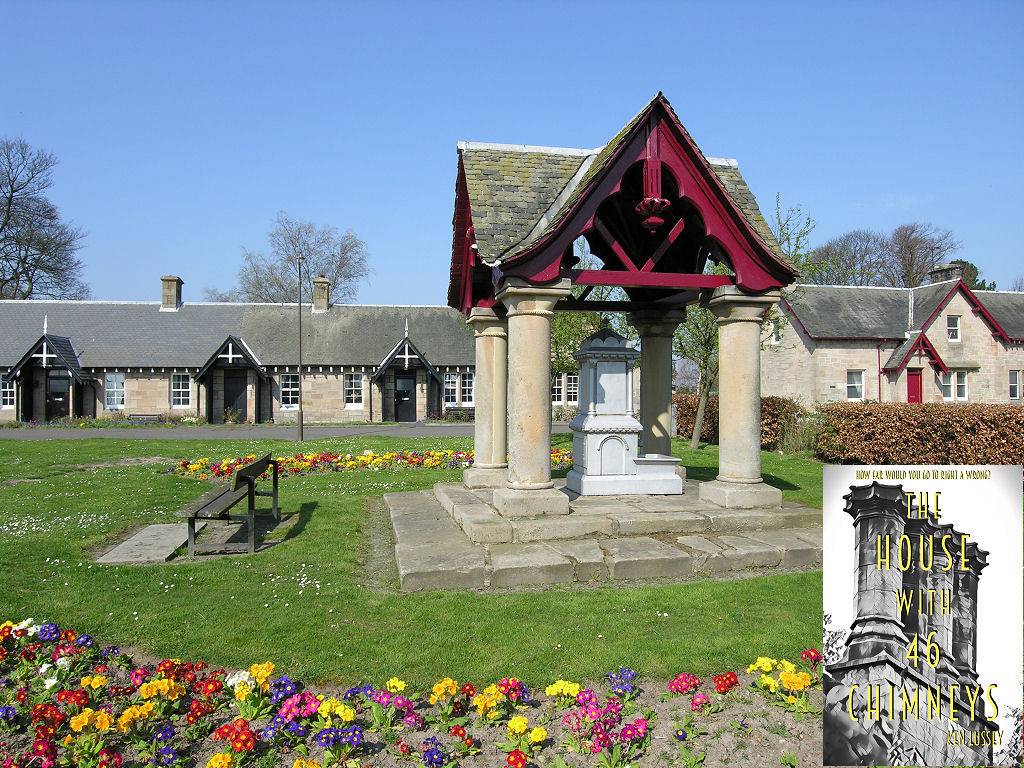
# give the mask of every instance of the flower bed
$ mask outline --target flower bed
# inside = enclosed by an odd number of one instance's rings
[[[750,697],[769,696],[769,702],[802,717],[819,713],[807,695],[820,684],[817,650],[804,651],[802,662],[809,662],[809,672],[787,661],[761,657],[749,667],[750,687],[743,689],[735,672],[715,676],[714,691],[691,673],[682,673],[664,687],[660,697],[642,687],[635,671],[624,667],[608,675],[598,691],[560,679],[537,695],[514,677],[480,687],[445,677],[420,696],[396,676],[379,686],[361,685],[333,694],[315,693],[266,662],[235,672],[173,658],[142,667],[114,646],[103,647],[90,636],[31,621],[0,624],[0,766],[14,768],[76,765],[80,768],[118,768],[123,765],[181,766],[192,765],[220,768],[281,765],[296,768],[383,766],[405,761],[428,768],[506,764],[511,767],[589,765],[611,768],[654,763],[653,739],[660,739],[670,762],[699,766],[716,739],[708,738],[714,715]],[[750,735],[758,726],[743,717],[733,725],[739,739]]]
[[[360,454],[315,453],[278,457],[279,471],[282,476],[311,474],[334,471],[369,470],[392,470],[422,468],[466,468],[473,464],[473,451],[434,450],[375,453],[368,450]],[[169,473],[206,480],[229,477],[238,469],[254,461],[255,454],[240,458],[227,458],[217,463],[206,457],[189,460],[183,460],[169,469]],[[551,450],[551,465],[553,469],[565,469],[572,467],[572,452],[565,449]]]

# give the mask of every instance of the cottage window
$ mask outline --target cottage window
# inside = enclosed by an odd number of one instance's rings
[[[864,397],[863,380],[863,370],[847,370],[847,399],[850,401],[863,401]]]
[[[106,409],[123,409],[125,404],[125,373],[106,373],[104,379],[104,385],[105,399],[104,404]]]
[[[362,407],[363,403],[363,373],[344,373],[344,391],[345,407],[358,409]]]
[[[455,407],[458,403],[458,373],[444,373],[443,403],[445,407]]]
[[[474,373],[463,373],[461,376],[461,406],[474,406]]]
[[[961,342],[961,327],[960,322],[962,318],[958,315],[947,315],[947,337],[949,342]]]
[[[15,404],[15,382],[12,381],[2,383],[2,390],[0,390],[0,407],[7,409],[14,408]]]
[[[1009,370],[1009,398],[1015,400],[1020,399],[1020,371],[1014,370]]]
[[[280,378],[281,402],[282,409],[297,409],[299,405],[299,377],[298,373],[282,373]]]
[[[552,404],[559,405],[563,404],[563,388],[562,373],[556,373],[552,379],[551,394],[551,400]]]
[[[191,406],[191,382],[189,374],[172,373],[171,378],[171,404],[172,408],[186,408]]]
[[[570,374],[566,376],[566,404],[578,404],[579,398],[579,376],[575,374]]]
[[[943,400],[949,402],[964,402],[968,400],[968,394],[967,371],[951,371],[946,373],[941,374],[940,384]]]

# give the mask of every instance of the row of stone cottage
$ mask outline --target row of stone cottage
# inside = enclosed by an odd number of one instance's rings
[[[182,303],[180,278],[162,277],[162,302],[0,301],[0,421],[47,421],[69,415],[99,417],[112,413],[202,417],[216,424],[228,414],[241,421],[291,423],[298,412],[297,319],[294,304]],[[931,284],[915,289],[797,286],[785,294],[778,323],[762,347],[761,394],[789,396],[809,405],[831,401],[1024,403],[1024,293],[971,291],[953,274],[938,270]],[[450,307],[331,305],[327,280],[316,279],[312,304],[303,306],[303,413],[308,422],[416,421],[454,409],[471,409],[474,404],[474,342],[463,315]],[[556,373],[552,382],[551,405],[576,406],[580,384],[575,374]]]
[[[36,301],[0,301],[0,375],[0,421],[51,421],[66,416],[102,417],[110,414],[196,416],[217,424],[227,418],[251,422],[295,422],[299,400],[297,311],[295,304],[183,303],[181,279],[174,276],[162,277],[162,302]],[[331,304],[327,279],[314,279],[313,303],[303,305],[302,382],[303,419],[307,422],[416,421],[449,409],[473,407],[475,343],[462,315],[451,308],[435,306],[368,306]]]

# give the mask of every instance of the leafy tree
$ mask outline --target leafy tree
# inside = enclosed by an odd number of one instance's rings
[[[299,258],[303,258],[303,295],[312,297],[312,279],[319,274],[329,279],[334,300],[344,302],[354,300],[358,290],[358,284],[370,274],[366,244],[349,230],[342,234],[334,226],[320,226],[308,221],[292,218],[280,211],[275,221],[275,228],[268,234],[269,254],[243,249],[243,263],[239,270],[237,287],[224,291],[208,288],[203,291],[207,299],[216,301],[293,302],[297,298]]]
[[[708,398],[717,383],[719,368],[718,328],[716,318],[707,307],[696,305],[688,306],[686,319],[681,323],[673,337],[673,350],[676,356],[691,362],[696,369],[698,379],[697,390],[699,397],[693,432],[691,436],[690,447],[695,449],[698,445]]]
[[[955,239],[951,231],[936,228],[929,223],[910,223],[898,226],[884,242],[880,267],[881,284],[896,287],[912,288],[924,284],[930,271],[937,265],[945,262],[948,256],[960,249],[961,243]]]
[[[90,292],[82,277],[84,265],[76,256],[84,233],[70,223],[62,221],[57,208],[45,195],[53,183],[52,172],[58,161],[51,153],[34,149],[23,139],[0,139],[0,299],[52,298],[57,299],[87,299]]]

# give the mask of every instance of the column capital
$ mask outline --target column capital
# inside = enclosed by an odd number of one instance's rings
[[[707,305],[717,319],[719,325],[734,322],[760,322],[764,313],[781,298],[781,291],[775,290],[763,294],[753,295],[746,294],[734,286],[720,286],[713,291]]]
[[[503,280],[496,293],[496,298],[504,303],[508,309],[508,316],[527,315],[552,316],[555,304],[562,298],[571,294],[572,282],[567,278],[541,285],[535,285],[515,276]]]
[[[685,320],[686,314],[685,309],[668,311],[648,310],[639,310],[628,314],[628,322],[637,329],[642,337],[671,337],[679,325]]]
[[[507,319],[498,315],[492,308],[472,308],[470,315],[465,323],[472,327],[476,337],[485,336],[491,336],[503,338],[507,336]]]

